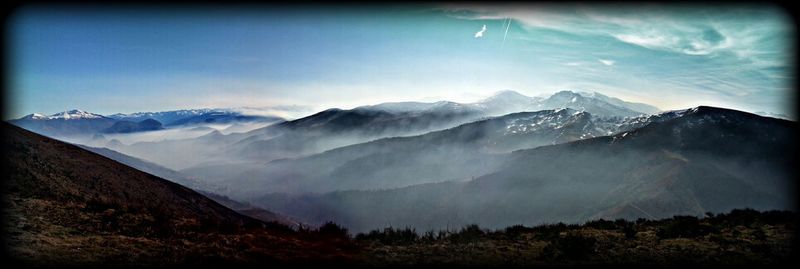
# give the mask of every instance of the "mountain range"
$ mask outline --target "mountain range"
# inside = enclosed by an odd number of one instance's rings
[[[273,160],[302,157],[341,147],[388,137],[419,135],[434,131],[442,130],[481,119],[516,112],[566,108],[587,112],[602,118],[619,118],[641,116],[646,112],[633,111],[632,107],[654,112],[657,108],[641,104],[626,102],[597,93],[578,93],[567,91],[558,92],[547,98],[526,96],[512,91],[502,91],[486,99],[473,103],[464,104],[446,101],[429,103],[415,102],[399,102],[357,107],[349,110],[329,109],[298,119],[277,123],[251,131],[221,135],[216,139],[200,137],[186,139],[137,143],[114,148],[119,151],[134,156],[155,161],[172,169],[178,170],[187,169],[202,170],[225,169],[237,171],[254,167]],[[166,152],[187,152],[184,159],[168,158]],[[197,158],[193,156],[208,156],[213,151],[215,158]],[[202,178],[218,181],[217,177],[208,177],[198,174]]]
[[[515,113],[471,122],[447,129],[414,136],[384,138],[334,149],[298,158],[286,158],[265,163],[208,164],[182,169],[182,173],[200,178],[213,178],[215,183],[238,187],[228,190],[245,190],[253,195],[267,191],[280,192],[319,192],[355,189],[360,190],[390,188],[449,180],[466,180],[492,170],[503,154],[516,150],[556,144],[612,134],[644,126],[650,123],[677,117],[677,112],[666,112],[661,114],[624,118],[595,116],[587,112],[563,108],[562,109]],[[231,193],[231,195],[249,195],[246,193]],[[304,169],[304,167],[317,167],[317,169]],[[260,178],[259,182],[251,179]]]
[[[73,140],[77,137],[85,137],[100,133],[130,133],[159,130],[165,127],[176,128],[212,124],[259,123],[270,123],[284,120],[280,117],[268,116],[246,115],[231,110],[219,109],[180,110],[161,112],[144,112],[128,114],[115,114],[106,116],[75,109],[68,111],[62,112],[47,116],[36,113],[30,114],[18,119],[8,121],[13,124],[38,133],[57,138]]]
[[[357,231],[392,225],[396,227],[414,227],[419,230],[442,229],[474,223],[484,227],[503,227],[523,223],[576,222],[599,218],[657,218],[675,215],[702,215],[706,212],[719,212],[742,207],[761,209],[794,209],[792,190],[795,186],[792,173],[792,156],[797,148],[793,137],[796,123],[732,110],[709,107],[699,107],[671,113],[671,119],[652,122],[642,127],[615,134],[516,151],[488,161],[494,165],[471,180],[419,184],[398,188],[362,190],[341,190],[332,192],[291,194],[280,192],[254,199],[254,203],[279,212],[292,212],[294,216],[311,222],[332,219]],[[470,165],[461,165],[461,169],[470,170],[481,162]],[[363,181],[378,180],[382,177],[371,177]],[[331,176],[330,181],[338,183],[339,178]]]
[[[72,137],[84,134],[100,132],[114,125],[117,120],[97,114],[75,109],[73,110],[62,112],[47,116],[35,113],[25,116],[19,119],[9,121],[10,123],[38,133],[53,137]]]
[[[793,209],[790,157],[796,148],[792,138],[796,122],[721,108],[703,106],[667,112],[645,104],[629,102],[594,92],[560,91],[548,96],[529,97],[512,91],[502,91],[476,103],[436,102],[395,102],[345,109],[329,109],[293,120],[240,115],[230,111],[192,110],[105,116],[79,111],[47,116],[33,114],[10,122],[47,135],[49,130],[89,134],[87,149],[140,170],[183,184],[237,210],[262,219],[293,225],[300,223],[319,225],[331,219],[358,232],[389,225],[411,226],[423,230],[476,223],[488,227],[555,222],[578,222],[598,218],[661,218],[678,214],[701,215],[708,211],[719,212],[742,207],[762,209]],[[158,139],[157,132],[200,134]],[[116,138],[134,141],[125,144]],[[100,120],[108,126],[98,128]],[[132,139],[152,136],[157,139]]]
[[[163,128],[161,123],[153,119],[146,119],[139,122],[136,122],[124,120],[117,121],[114,125],[101,131],[103,133],[129,133],[149,131],[162,130]]]

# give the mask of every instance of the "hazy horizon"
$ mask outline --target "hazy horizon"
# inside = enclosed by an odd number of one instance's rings
[[[737,5],[714,7],[706,5],[660,6],[535,4],[527,5],[408,5],[400,7],[346,6],[337,9],[321,7],[231,8],[220,9],[201,7],[174,12],[153,7],[115,8],[68,8],[27,6],[12,14],[9,25],[10,79],[6,120],[34,113],[52,114],[75,108],[99,114],[166,111],[181,109],[245,107],[258,108],[284,108],[287,117],[298,117],[329,108],[349,108],[386,102],[435,101],[475,102],[502,90],[513,90],[532,97],[564,90],[593,91],[628,101],[650,104],[667,111],[704,105],[787,115],[793,119],[793,29],[790,18],[777,7]]]

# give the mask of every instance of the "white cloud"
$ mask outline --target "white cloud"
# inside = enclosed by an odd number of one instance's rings
[[[606,59],[598,59],[599,62],[607,66],[611,66],[615,64],[615,61]]]
[[[244,115],[265,116],[278,116],[287,119],[292,119],[308,115],[316,111],[311,106],[303,105],[275,105],[277,106],[255,107],[235,107],[230,109],[230,110],[241,113]]]
[[[640,46],[647,48],[654,49],[660,49],[667,48],[674,45],[676,41],[675,38],[668,38],[664,36],[641,35],[631,34],[612,34],[612,36],[619,40],[623,42]]]
[[[754,49],[755,42],[767,38],[764,33],[777,31],[791,31],[786,26],[787,19],[780,16],[773,19],[763,19],[763,15],[751,10],[732,10],[753,16],[735,16],[722,12],[716,14],[700,13],[703,11],[659,6],[642,7],[622,6],[613,9],[589,8],[578,5],[540,5],[455,6],[451,5],[442,8],[449,11],[471,11],[477,13],[471,16],[459,15],[457,17],[466,19],[489,20],[513,19],[529,29],[533,28],[548,29],[586,36],[605,36],[612,37],[622,42],[650,49],[692,55],[711,55],[722,52],[731,52],[741,57],[746,55]]]
[[[483,37],[484,32],[488,29],[487,28],[485,24],[484,24],[481,30],[475,33],[474,37],[476,38],[480,38]]]

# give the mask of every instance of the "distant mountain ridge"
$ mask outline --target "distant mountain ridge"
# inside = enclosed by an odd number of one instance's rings
[[[35,113],[22,117],[22,119],[45,120],[64,119],[62,120],[77,119],[89,119],[104,118],[105,116],[84,111],[76,109],[60,112],[47,116],[41,114]]]
[[[95,133],[110,127],[117,121],[114,119],[100,115],[76,109],[58,113],[47,116],[36,113],[25,116],[21,118],[8,121],[10,123],[35,132],[52,137],[59,136],[74,136]]]
[[[221,111],[214,111],[192,116],[178,119],[166,124],[168,126],[192,125],[203,124],[226,124],[240,122],[274,122],[283,121],[283,118],[277,117],[260,116],[250,115],[243,115],[237,112]]]
[[[128,133],[148,131],[152,131],[164,129],[161,122],[153,119],[146,119],[139,122],[136,122],[124,120],[118,121],[112,126],[101,131],[103,133]]]
[[[456,123],[463,123],[485,116],[497,116],[515,112],[534,111],[562,108],[568,108],[588,112],[598,116],[619,117],[635,116],[653,113],[657,108],[644,104],[627,102],[597,93],[577,93],[569,91],[558,92],[549,97],[529,97],[510,90],[504,90],[479,102],[466,104],[444,101],[431,103],[415,102],[397,102],[357,107],[351,110],[330,109],[295,121],[287,124],[297,124],[312,119],[333,115],[332,112],[353,114],[348,118],[381,116],[379,112],[368,115],[356,115],[377,111],[381,111],[392,114],[416,117],[423,115],[459,115],[464,119]],[[35,113],[10,121],[14,124],[36,132],[54,136],[90,135],[111,127],[117,121],[125,122],[115,128],[111,128],[112,133],[116,129],[137,130],[136,126],[128,122],[141,122],[150,119],[160,122],[164,127],[200,124],[225,124],[241,122],[279,122],[284,120],[280,117],[270,116],[246,115],[233,109],[209,109],[191,109],[155,112],[139,112],[127,114],[118,113],[106,116],[75,109],[47,116]],[[428,131],[435,130],[437,126],[430,126],[421,130]],[[71,120],[67,122],[56,122],[52,120]],[[142,128],[147,131],[152,128]]]
[[[226,110],[218,109],[212,109],[205,108],[201,109],[192,109],[178,110],[155,112],[138,112],[126,114],[120,113],[109,115],[109,117],[120,120],[137,121],[141,121],[147,119],[153,119],[163,123],[168,124],[181,119],[193,116],[195,116],[211,112],[223,112]]]
[[[312,223],[327,219],[334,219],[356,230],[383,227],[389,223],[396,227],[414,227],[419,230],[436,229],[475,223],[485,227],[503,227],[516,224],[530,224],[562,221],[575,222],[596,218],[660,218],[678,214],[701,215],[707,212],[725,212],[733,208],[778,209],[794,209],[793,155],[798,146],[794,140],[796,123],[733,110],[709,107],[698,107],[691,109],[667,112],[644,126],[615,134],[516,151],[494,160],[482,159],[496,163],[491,170],[470,180],[420,184],[400,188],[292,194],[281,193],[267,194],[253,200],[257,204],[278,212],[292,212],[296,218]]]
[[[282,121],[281,117],[252,115],[247,115],[228,109],[206,109],[182,110],[159,112],[141,112],[129,114],[115,114],[106,116],[75,109],[69,111],[61,112],[48,116],[37,113],[30,114],[20,118],[8,121],[13,124],[35,132],[54,137],[63,137],[89,136],[99,133],[130,133],[159,130],[169,127],[170,128],[194,125],[213,124],[258,123],[268,123]]]
[[[642,114],[655,114],[661,110],[656,107],[641,103],[627,102],[620,99],[611,97],[595,92],[585,92],[559,91],[547,97],[530,97],[511,90],[502,90],[489,97],[474,103],[458,103],[446,101],[441,101],[432,103],[416,102],[395,102],[366,106],[357,107],[356,109],[362,109],[381,110],[389,112],[406,112],[448,109],[455,110],[476,111],[488,116],[495,116],[518,112],[526,112],[563,108],[568,108],[591,113],[595,115],[609,117],[617,117],[638,116]]]
[[[647,114],[656,114],[662,111],[658,108],[648,104],[632,102],[624,101],[618,98],[612,97],[607,96],[597,92],[576,92],[585,97],[591,98],[595,98],[609,103],[613,105],[630,109],[634,111],[641,112]]]
[[[609,135],[638,128],[654,122],[664,121],[680,116],[680,112],[668,112],[656,115],[622,118],[597,117],[585,111],[564,108],[532,112],[522,112],[470,122],[448,129],[412,136],[383,138],[363,143],[346,146],[299,158],[283,160],[250,167],[239,166],[222,175],[213,171],[223,169],[218,166],[199,166],[183,172],[199,177],[213,177],[216,181],[238,186],[252,195],[266,190],[291,193],[306,192],[322,192],[340,190],[362,190],[391,188],[450,180],[462,180],[481,175],[496,168],[498,156],[516,150],[532,148]],[[304,167],[316,167],[316,169],[304,169]]]
[[[502,91],[478,103],[465,104],[443,101],[430,103],[416,102],[395,102],[359,107],[348,110],[332,108],[298,119],[280,122],[244,133],[222,134],[215,135],[216,139],[201,137],[186,140],[139,143],[114,149],[124,153],[157,162],[173,169],[186,172],[198,177],[218,182],[221,176],[226,178],[264,166],[263,163],[279,159],[302,157],[341,147],[389,137],[412,136],[443,130],[474,121],[515,112],[553,110],[565,107],[561,100],[566,98],[566,106],[574,111],[588,112],[594,118],[606,118],[610,121],[620,121],[626,117],[639,118],[643,113],[637,112],[608,103],[597,98],[608,99],[618,103],[630,104],[598,94],[593,97],[584,97],[577,93],[565,91],[546,97],[529,97],[513,91]],[[181,159],[170,158],[170,152],[180,152],[190,149],[192,153]],[[221,175],[214,170],[227,170],[233,172]],[[586,133],[598,134],[591,130],[569,139],[575,139]],[[214,155],[212,159],[195,157]]]
[[[444,101],[430,103],[414,102],[397,102],[358,107],[348,110],[330,109],[299,119],[280,123],[243,134],[230,151],[236,155],[271,159],[300,156],[304,154],[314,153],[340,146],[364,142],[385,137],[417,135],[432,131],[442,130],[483,118],[516,112],[566,108],[589,112],[596,116],[613,117],[630,117],[639,116],[643,113],[621,108],[598,99],[584,97],[572,92],[562,92],[549,98],[528,97],[513,91],[502,91],[478,103],[466,104]],[[561,95],[568,95],[583,100],[572,105],[564,106],[556,101]]]

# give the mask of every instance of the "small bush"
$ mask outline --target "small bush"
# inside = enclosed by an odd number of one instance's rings
[[[562,257],[572,259],[578,259],[585,258],[597,252],[596,247],[597,241],[595,238],[583,236],[578,234],[567,234],[566,236],[557,238],[551,241],[550,244],[545,247],[544,254],[553,258],[560,258]]]
[[[563,223],[558,223],[556,224],[546,224],[537,226],[532,228],[535,234],[537,239],[546,240],[553,240],[559,237],[561,232],[567,231],[571,227]]]
[[[414,229],[407,228],[405,229],[395,229],[390,227],[382,230],[384,231],[373,230],[366,234],[361,233],[354,237],[358,240],[367,241],[377,241],[385,245],[407,245],[415,243],[419,240],[419,236]],[[429,231],[430,235],[426,234],[428,240],[433,240],[433,232]]]
[[[419,238],[420,241],[429,242],[433,242],[437,240],[438,239],[437,235],[438,234],[431,230],[430,230],[426,232],[420,237]],[[441,230],[439,234],[442,234]]]
[[[615,224],[616,223],[611,221],[600,219],[596,220],[594,220],[586,222],[583,227],[585,227],[603,230],[612,230],[617,229],[617,225]]]
[[[658,237],[663,239],[676,238],[692,238],[707,235],[715,230],[712,226],[701,224],[698,218],[693,216],[675,216],[659,229],[657,233]]]
[[[516,225],[505,228],[502,232],[505,237],[510,238],[518,238],[521,234],[526,233],[532,233],[536,230],[534,228],[526,227],[522,225]]]
[[[636,229],[634,224],[630,223],[629,223],[624,226],[623,225],[622,231],[624,234],[626,239],[635,239],[638,232]]]
[[[485,231],[481,230],[478,225],[473,224],[462,228],[460,231],[449,235],[449,239],[453,242],[460,243],[471,242],[479,240],[485,233]]]
[[[347,229],[338,225],[333,222],[327,222],[319,228],[316,232],[319,235],[323,237],[334,238],[350,238],[350,235]]]
[[[761,213],[761,218],[760,218],[763,223],[771,225],[786,224],[786,223],[791,224],[796,223],[797,219],[797,214],[790,211],[776,210],[764,211],[766,212]]]

